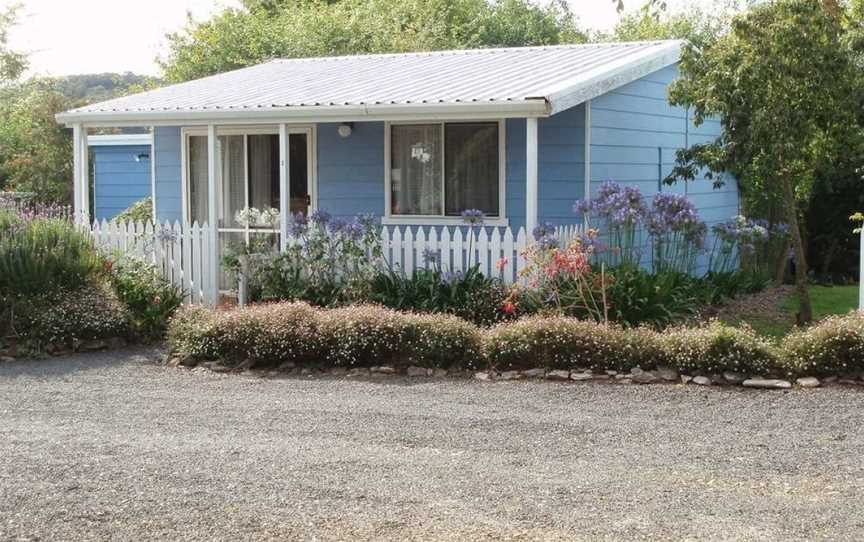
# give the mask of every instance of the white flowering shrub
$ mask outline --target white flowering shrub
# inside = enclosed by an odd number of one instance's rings
[[[716,320],[698,327],[681,327],[673,328],[657,334],[657,342],[659,346],[663,364],[674,367],[685,374],[719,374],[725,371],[731,371],[751,375],[763,375],[785,373],[776,351],[770,342],[760,337],[749,327],[731,327]]]
[[[616,325],[556,316],[550,317],[534,316],[511,323],[501,324],[490,329],[485,338],[485,353],[491,364],[499,370],[525,369],[539,367],[554,369],[567,369],[582,368],[627,370],[636,366],[647,368],[652,366],[657,358],[653,332],[643,329],[633,329],[625,330]]]
[[[363,305],[334,309],[316,309],[303,302],[282,302],[224,311],[192,307],[180,309],[169,326],[168,341],[173,352],[202,359],[250,360],[262,364],[273,364],[290,361],[300,364],[311,363],[322,365],[351,367],[377,365],[440,367],[476,367],[482,355],[480,331],[472,324],[452,316],[403,313],[380,307]]]
[[[831,316],[806,329],[792,333],[783,340],[784,361],[792,373],[805,375],[823,375],[853,373],[864,370],[864,312],[854,311],[844,316]]]
[[[39,349],[49,345],[60,345],[73,346],[76,342],[116,337],[124,337],[129,333],[130,317],[128,311],[108,286],[103,284],[85,285],[74,291],[60,291],[37,297],[31,297],[16,325],[22,337]]]

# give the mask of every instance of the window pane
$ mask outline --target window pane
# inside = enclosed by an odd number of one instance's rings
[[[442,215],[441,186],[441,132],[440,125],[397,125],[391,127],[391,213],[395,215]]]
[[[279,136],[272,134],[263,135],[248,135],[249,190],[250,206],[260,210],[264,210],[272,208],[279,209]]]
[[[197,222],[202,224],[208,221],[208,175],[207,136],[189,136],[188,141],[188,158],[189,198],[189,217],[190,223]]]
[[[244,137],[240,134],[230,136],[218,136],[218,144],[221,160],[221,166],[216,183],[222,186],[219,214],[219,226],[225,228],[236,228],[243,227],[236,221],[237,213],[246,207]]]
[[[459,123],[445,125],[445,173],[446,214],[459,216],[465,209],[479,209],[489,216],[499,216],[499,144],[497,123]]]
[[[309,206],[308,200],[309,192],[308,147],[307,134],[289,134],[289,166],[290,194],[289,207],[292,214],[300,213],[304,214],[308,214]]]

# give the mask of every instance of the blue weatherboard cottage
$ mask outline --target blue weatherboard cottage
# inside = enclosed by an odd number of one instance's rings
[[[342,218],[372,212],[384,225],[425,226],[461,225],[463,209],[480,209],[487,215],[486,225],[531,230],[539,223],[575,224],[583,221],[573,210],[574,201],[591,197],[605,180],[638,187],[646,198],[659,191],[686,193],[709,226],[739,213],[736,182],[715,190],[709,180],[664,187],[661,181],[672,169],[676,150],[715,139],[721,132],[718,119],[695,127],[686,110],[667,103],[668,86],[677,75],[681,41],[657,41],[275,60],[259,65],[75,109],[58,115],[58,120],[75,129],[76,209],[88,209],[86,130],[107,127],[151,127],[153,141],[149,163],[157,219],[217,225],[219,240],[248,237],[252,228],[236,221],[237,212],[250,207],[279,209],[281,216],[320,209]],[[99,219],[118,211],[122,202],[97,183],[94,206]],[[289,220],[282,220],[279,232],[285,240]]]

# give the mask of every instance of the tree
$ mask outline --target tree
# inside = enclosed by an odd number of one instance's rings
[[[670,99],[675,104],[691,107],[697,124],[712,115],[722,118],[722,134],[715,142],[694,146],[679,152],[677,164],[669,180],[694,179],[701,167],[708,169],[706,177],[722,180],[716,174],[727,171],[735,174],[744,188],[781,202],[791,232],[796,265],[796,287],[800,303],[799,322],[810,322],[812,314],[807,288],[807,259],[799,213],[811,201],[816,171],[842,152],[859,152],[861,137],[855,86],[858,73],[849,50],[844,44],[845,27],[841,19],[816,0],[780,0],[756,6],[733,20],[731,32],[706,48],[688,47],[683,53],[680,78],[670,89]]]
[[[21,7],[21,4],[13,4],[0,13],[0,84],[12,82],[18,79],[26,70],[28,66],[28,57],[25,53],[11,50],[8,43],[9,31],[17,24],[18,18],[18,13]]]
[[[653,9],[647,4],[639,11],[622,15],[611,33],[601,38],[611,41],[635,41],[669,39],[683,39],[702,47],[715,40],[728,31],[733,16],[742,11],[745,6],[738,0],[715,1],[708,9],[693,5],[677,11],[669,9],[659,10]]]
[[[165,76],[170,82],[179,82],[256,64],[275,57],[290,58],[350,54],[418,51],[499,46],[541,45],[587,41],[587,36],[578,27],[575,19],[562,0],[543,6],[524,0],[345,0],[334,2],[311,0],[246,0],[242,9],[227,8],[207,21],[197,22],[190,19],[182,30],[168,36],[168,56],[159,60]]]

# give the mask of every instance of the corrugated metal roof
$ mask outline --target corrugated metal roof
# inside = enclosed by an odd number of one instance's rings
[[[621,73],[630,70],[638,77],[642,66],[653,70],[678,61],[681,43],[677,41],[617,43],[451,51],[275,60],[251,67],[87,106],[59,115],[59,120],[80,122],[96,118],[109,119],[117,114],[135,113],[134,118],[144,119],[153,114],[197,114],[237,111],[284,111],[289,109],[363,106],[367,114],[378,106],[406,106],[407,110],[435,105],[528,103],[542,100],[554,111],[557,99],[605,80],[621,79]]]

